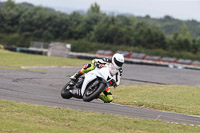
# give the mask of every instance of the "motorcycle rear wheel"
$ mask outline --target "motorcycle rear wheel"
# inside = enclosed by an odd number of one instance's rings
[[[69,90],[70,87],[68,87],[70,82],[70,81],[62,88],[61,93],[62,98],[67,99],[73,98],[72,97],[73,95],[69,92],[70,88]]]

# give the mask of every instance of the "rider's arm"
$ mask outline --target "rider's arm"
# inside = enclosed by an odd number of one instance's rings
[[[117,73],[116,76],[116,83],[118,87],[120,83],[120,79],[121,77],[119,73]]]
[[[122,75],[122,71],[123,73],[122,67],[119,71],[118,73],[117,71],[117,74],[115,76],[116,85],[119,86],[121,77]]]

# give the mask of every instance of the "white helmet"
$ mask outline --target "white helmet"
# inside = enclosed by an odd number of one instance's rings
[[[121,54],[117,53],[113,55],[112,59],[112,63],[116,69],[120,69],[122,66],[124,62],[124,56]]]

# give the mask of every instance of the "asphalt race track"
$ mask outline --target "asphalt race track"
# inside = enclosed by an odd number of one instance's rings
[[[196,125],[200,125],[200,117],[175,113],[166,112],[147,109],[134,107],[125,106],[112,103],[108,104],[104,103],[99,100],[95,100],[91,102],[84,102],[79,99],[69,99],[71,100],[62,99],[60,95],[60,90],[65,84],[68,80],[69,76],[81,68],[79,67],[40,67],[28,67],[26,68],[36,69],[43,70],[41,71],[27,71],[0,69],[0,99],[10,100],[43,105],[53,106],[90,111],[120,115],[133,117],[145,119],[158,120]],[[164,67],[160,67],[140,65],[124,65],[124,70],[122,79],[121,84],[127,85],[148,84],[174,84],[181,85],[200,86],[200,71],[195,70],[183,69],[175,69]]]

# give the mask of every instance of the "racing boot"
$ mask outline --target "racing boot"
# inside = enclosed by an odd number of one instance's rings
[[[79,71],[77,72],[69,78],[72,79],[70,80],[77,81],[77,79],[83,74]]]

